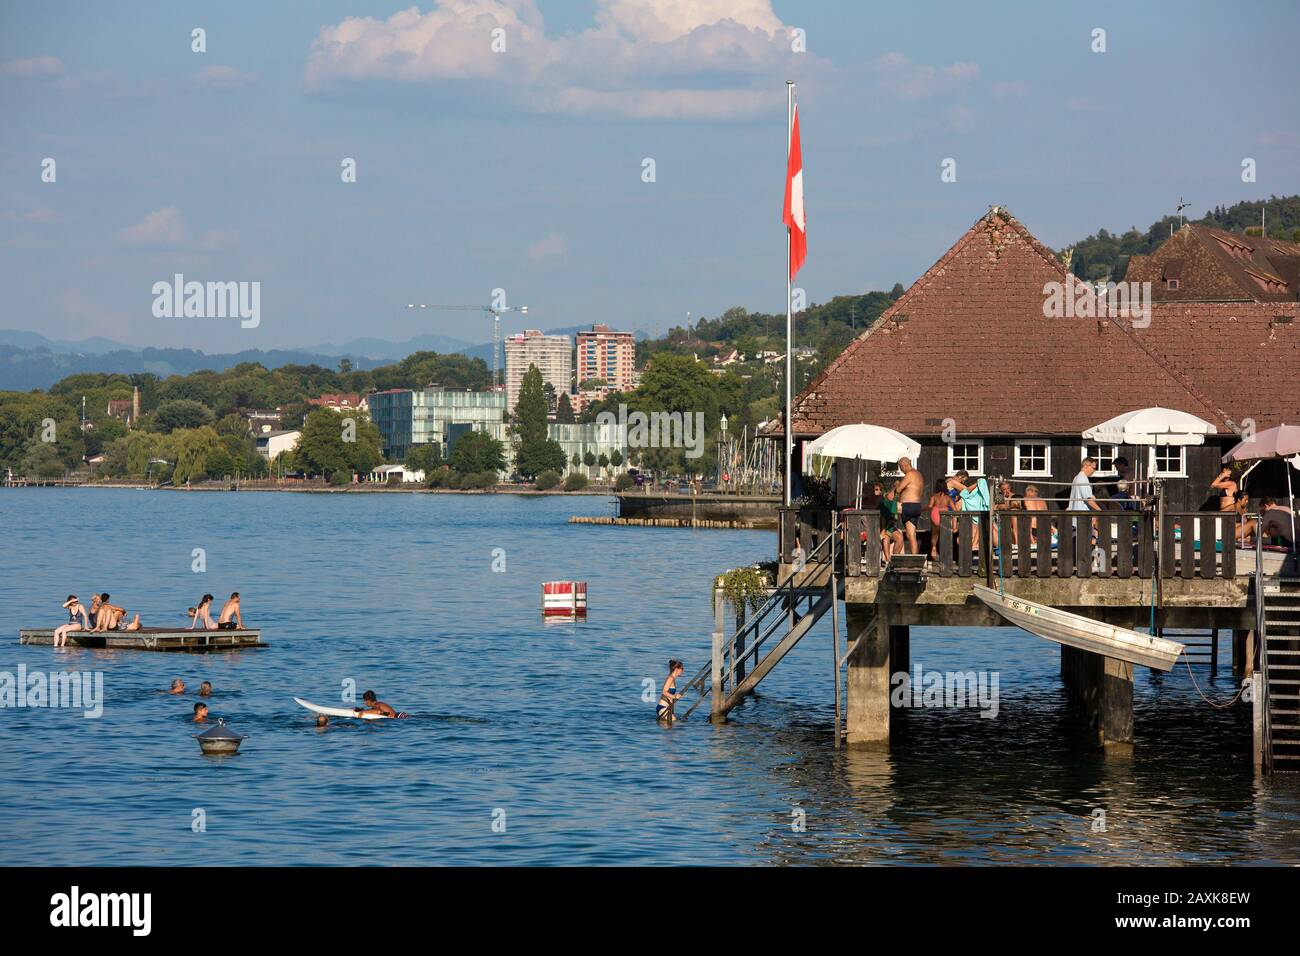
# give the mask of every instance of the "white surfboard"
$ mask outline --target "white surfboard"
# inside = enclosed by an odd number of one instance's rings
[[[389,719],[387,715],[375,714],[357,714],[352,708],[330,707],[319,705],[294,696],[293,701],[312,712],[341,718],[378,719]]]

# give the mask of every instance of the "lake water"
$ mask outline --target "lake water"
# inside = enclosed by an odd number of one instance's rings
[[[106,703],[100,720],[61,709],[0,709],[0,864],[363,864],[1300,863],[1300,779],[1256,779],[1249,763],[1249,706],[1214,711],[1198,698],[1184,668],[1158,678],[1137,672],[1135,752],[1127,760],[1071,749],[1056,646],[1016,630],[912,630],[912,662],[929,670],[997,670],[1000,676],[998,717],[984,720],[976,710],[913,710],[901,715],[891,753],[833,750],[829,626],[824,620],[723,727],[698,718],[664,729],[642,697],[643,680],[662,681],[670,655],[696,668],[708,659],[711,574],[771,555],[773,532],[570,526],[569,514],[610,514],[610,499],[589,497],[150,492],[129,490],[19,489],[0,491],[0,671],[102,670]],[[242,592],[247,622],[262,627],[270,648],[229,654],[181,655],[19,646],[19,627],[59,624],[63,597],[100,590],[153,625],[177,625],[201,593]],[[403,721],[339,721],[321,733],[291,696],[339,705],[346,680],[415,715]],[[249,737],[235,758],[202,757],[188,719],[201,680],[213,681],[212,712]],[[583,624],[543,624],[539,584],[548,578],[589,581],[590,616]],[[1197,677],[1216,700],[1233,694],[1230,672]],[[191,687],[183,698],[159,693],[176,676]],[[206,573],[191,571],[195,548],[206,551]],[[505,573],[492,571],[496,548],[504,550]],[[1097,808],[1105,811],[1106,832],[1092,830]],[[205,831],[191,827],[201,808]]]

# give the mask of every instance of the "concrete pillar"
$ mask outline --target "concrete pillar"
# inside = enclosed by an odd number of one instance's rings
[[[850,646],[859,641],[847,663],[847,706],[846,739],[849,745],[887,748],[890,734],[890,630],[886,605],[876,605],[874,621],[869,607],[849,604],[847,610],[848,639]]]

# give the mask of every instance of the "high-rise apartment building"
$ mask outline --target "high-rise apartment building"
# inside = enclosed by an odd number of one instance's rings
[[[522,379],[530,365],[537,365],[544,382],[551,384],[557,394],[572,392],[572,343],[568,337],[547,335],[538,330],[527,330],[523,333],[507,336],[504,341],[506,376],[506,408],[508,413],[513,413],[518,399]]]

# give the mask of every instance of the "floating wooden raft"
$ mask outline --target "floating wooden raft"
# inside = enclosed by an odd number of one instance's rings
[[[264,647],[259,629],[228,630],[199,630],[156,628],[143,628],[136,631],[89,632],[85,630],[73,631],[68,634],[68,646],[149,651],[207,652]],[[20,629],[20,644],[53,646],[53,628]]]

